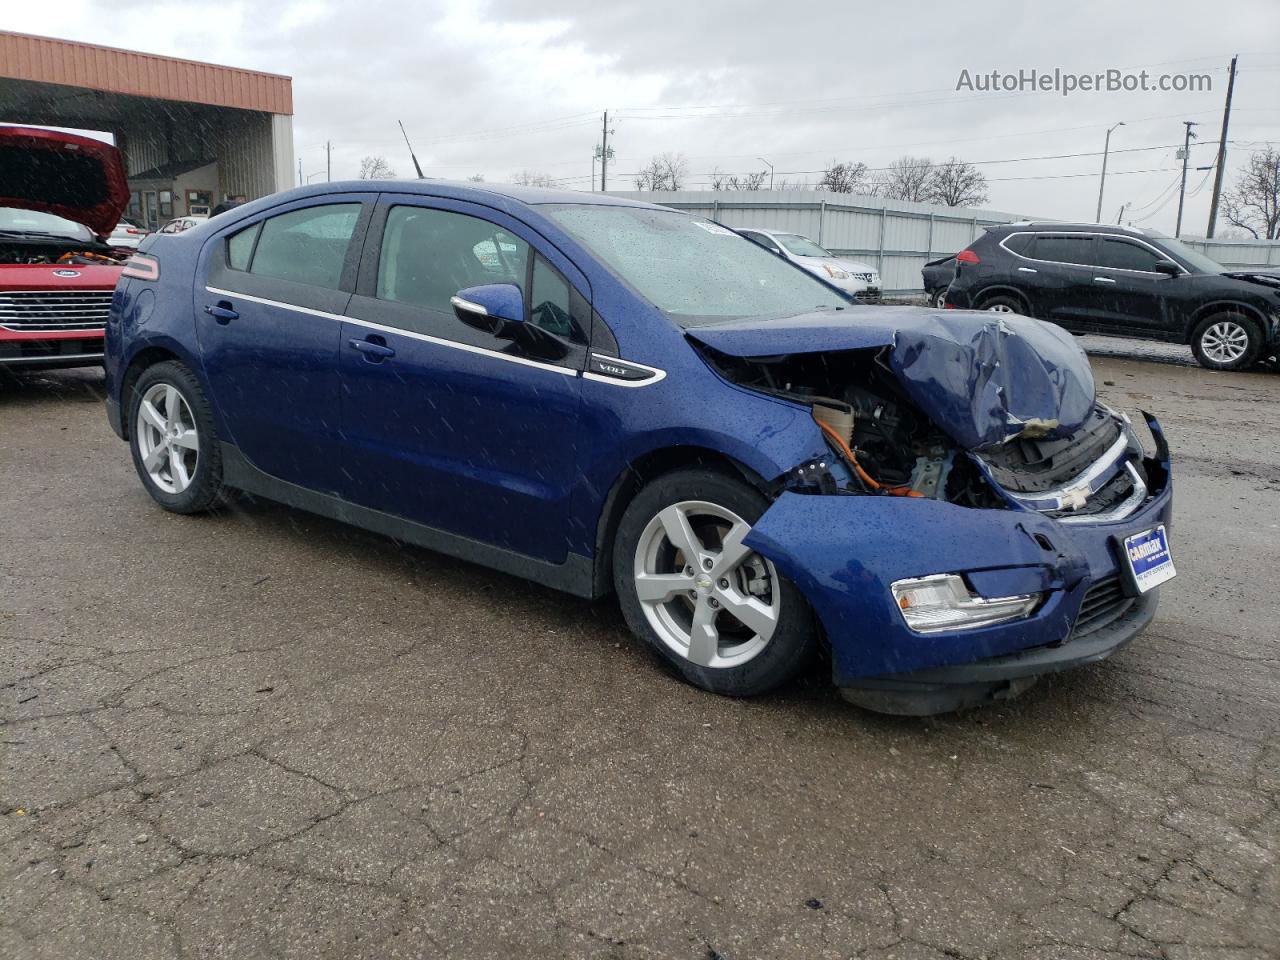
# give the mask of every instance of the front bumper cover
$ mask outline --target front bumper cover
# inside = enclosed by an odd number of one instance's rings
[[[834,681],[838,687],[866,689],[868,679],[903,681],[923,671],[954,670],[955,683],[972,683],[975,665],[1014,656],[1033,673],[997,679],[999,683],[1073,665],[1075,652],[1090,656],[1084,645],[1072,649],[1071,633],[1086,593],[1093,584],[1123,574],[1123,538],[1162,524],[1171,527],[1172,495],[1167,448],[1157,422],[1148,419],[1159,450],[1145,462],[1153,480],[1149,499],[1121,521],[1067,524],[1028,509],[974,509],[934,500],[873,496],[782,493],[756,524],[744,543],[768,558],[798,587],[815,611],[831,644]],[[1032,616],[985,627],[921,634],[909,629],[892,599],[890,586],[894,581],[938,573],[961,573],[978,595],[995,597],[1040,592],[1046,597]],[[1145,627],[1157,601],[1150,594],[1105,632],[1119,646]],[[1055,648],[1067,652],[1046,657],[1064,665],[1053,667],[1024,651]],[[1090,648],[1104,641],[1090,634]],[[930,674],[926,683],[946,679]]]

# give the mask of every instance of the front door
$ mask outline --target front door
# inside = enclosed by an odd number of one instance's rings
[[[343,496],[350,501],[461,536],[552,562],[562,562],[567,554],[571,494],[577,475],[581,379],[589,320],[589,287],[573,265],[521,222],[486,207],[441,199],[390,197],[381,201],[369,232],[358,287],[341,332],[341,422],[348,466]],[[465,287],[514,282],[524,291],[526,310],[533,322],[554,335],[554,350],[537,354],[464,325],[455,315],[449,298]]]
[[[1160,332],[1166,329],[1166,287],[1171,278],[1155,270],[1156,263],[1165,258],[1144,244],[1121,237],[1101,237],[1093,281],[1099,297],[1099,313],[1096,319],[1100,329],[1139,333]]]
[[[292,204],[227,230],[210,240],[201,255],[205,281],[195,287],[194,308],[204,367],[227,437],[255,467],[278,478],[330,493],[336,489],[338,472],[338,348],[342,319],[357,272],[360,228],[372,213],[372,195],[342,195]]]

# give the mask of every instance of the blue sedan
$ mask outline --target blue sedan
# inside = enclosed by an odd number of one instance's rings
[[[187,514],[213,510],[242,490],[589,598],[615,593],[632,632],[686,680],[715,693],[751,696],[784,684],[825,648],[835,683],[852,702],[892,713],[934,713],[1016,694],[1042,674],[1105,658],[1151,622],[1161,584],[1175,574],[1168,539],[1172,495],[1167,446],[1151,418],[1146,447],[1130,419],[1099,404],[1085,355],[1061,330],[1023,317],[852,304],[844,294],[714,222],[656,206],[590,194],[427,181],[324,184],[267,196],[178,234],[146,238],[116,288],[106,334],[109,422],[128,445],[142,485],[164,509]]]

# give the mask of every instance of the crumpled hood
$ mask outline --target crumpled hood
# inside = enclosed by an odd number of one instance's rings
[[[73,134],[22,127],[0,126],[0,206],[46,212],[83,224],[100,237],[108,235],[118,222],[129,201],[130,192],[121,155],[114,146],[98,140]]]
[[[1095,385],[1088,359],[1073,337],[1060,327],[1018,315],[968,311],[942,311],[911,307],[862,307],[844,311],[823,311],[774,320],[741,320],[690,328],[688,337],[726,355],[743,358],[865,349],[888,348],[887,363],[910,398],[935,424],[965,450],[990,447],[1020,436],[1053,438],[1070,435],[1083,425],[1095,406]]]

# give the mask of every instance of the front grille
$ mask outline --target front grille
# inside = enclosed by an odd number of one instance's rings
[[[1134,605],[1135,599],[1125,595],[1119,575],[1113,575],[1096,582],[1085,594],[1071,635],[1073,639],[1094,633],[1106,627],[1124,615]]]
[[[105,328],[113,291],[66,291],[0,291],[0,326],[13,330],[32,331],[95,330]]]

